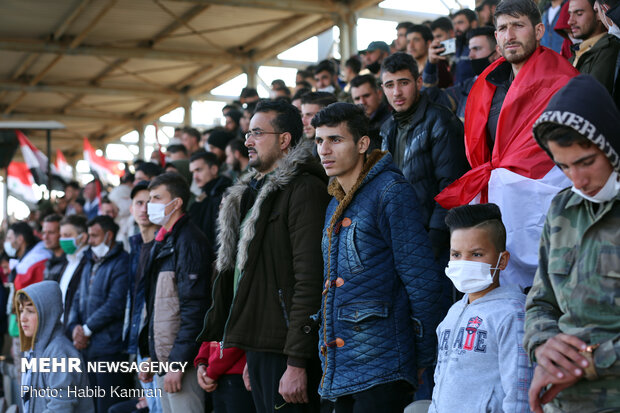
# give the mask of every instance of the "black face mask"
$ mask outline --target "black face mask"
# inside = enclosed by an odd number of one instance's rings
[[[381,66],[381,65],[378,60],[365,67],[372,73],[375,74],[379,73]]]
[[[483,58],[475,59],[470,60],[471,65],[473,71],[476,76],[478,76],[492,63],[488,60],[494,53],[493,51],[492,53],[488,55],[489,56]]]

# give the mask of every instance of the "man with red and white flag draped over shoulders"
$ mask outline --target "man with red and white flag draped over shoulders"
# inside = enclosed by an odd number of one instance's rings
[[[523,288],[531,287],[536,268],[539,239],[547,210],[554,195],[570,183],[533,139],[532,127],[554,94],[578,73],[565,59],[555,52],[539,45],[545,31],[539,10],[533,0],[503,0],[496,8],[495,16],[497,44],[503,57],[492,64],[479,76],[470,93],[465,111],[465,137],[466,155],[473,169],[440,193],[435,200],[446,209],[466,204],[491,202],[500,206],[507,232],[508,246],[512,258],[506,270],[501,273],[501,284],[517,284]]]

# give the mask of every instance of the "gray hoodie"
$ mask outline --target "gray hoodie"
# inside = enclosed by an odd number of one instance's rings
[[[446,317],[437,328],[438,342],[438,360],[434,375],[435,385],[429,412],[451,413],[456,412],[529,412],[528,401],[528,391],[533,371],[529,366],[529,360],[522,346],[523,334],[525,296],[517,286],[509,285],[499,287],[468,305],[468,295],[451,307]]]
[[[19,322],[19,327],[21,350],[32,357],[41,358],[81,358],[79,353],[62,331],[60,317],[63,312],[62,296],[58,283],[54,281],[44,281],[30,285],[15,294],[15,305],[18,309],[18,297],[20,292],[25,293],[34,304],[37,312],[38,320],[37,330],[33,337],[26,337]],[[27,413],[53,412],[71,413],[75,412],[84,413],[94,412],[94,405],[92,399],[86,398],[68,397],[67,388],[76,386],[79,390],[88,387],[88,379],[83,359],[80,364],[83,372],[51,372],[47,373],[39,372],[25,372],[30,378],[30,385],[36,389],[60,389],[58,397],[45,396],[41,397],[30,397]]]

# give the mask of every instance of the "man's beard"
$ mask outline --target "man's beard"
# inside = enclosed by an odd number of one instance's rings
[[[507,46],[506,44],[501,48],[502,55],[509,63],[514,64],[518,64],[523,62],[527,60],[533,54],[536,49],[536,43],[532,42],[525,43],[518,42],[517,42],[511,44],[518,44],[521,46],[522,52],[518,52],[514,53],[505,51]]]

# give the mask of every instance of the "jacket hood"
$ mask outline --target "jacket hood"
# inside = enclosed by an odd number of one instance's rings
[[[573,129],[588,139],[605,154],[616,171],[620,172],[620,136],[617,132],[617,128],[620,123],[620,114],[611,96],[603,85],[598,82],[595,78],[589,75],[582,74],[572,79],[552,97],[547,107],[535,123],[533,129],[533,135],[537,142],[547,153],[553,159],[552,155],[547,147],[541,144],[540,126],[549,123],[567,126]]]
[[[38,318],[37,328],[33,337],[25,337],[21,324],[22,323],[18,323],[21,351],[35,350],[44,349],[50,341],[55,330],[61,328],[60,321],[60,317],[63,311],[62,294],[58,283],[54,281],[40,281],[16,292],[15,297],[15,309],[19,308],[19,297],[21,293],[25,294],[34,304]]]
[[[314,142],[308,139],[303,139],[282,158],[277,162],[277,167],[259,191],[250,215],[245,221],[241,230],[243,236],[239,239],[241,220],[245,217],[240,217],[240,205],[243,194],[251,180],[257,177],[258,172],[253,169],[230,188],[222,203],[218,217],[218,226],[217,245],[219,245],[216,263],[216,269],[220,272],[234,269],[236,264],[242,269],[247,259],[247,249],[255,234],[255,226],[260,214],[260,206],[269,195],[284,188],[297,177],[304,173],[313,175],[327,183],[327,178],[322,167],[313,154],[312,150]]]

